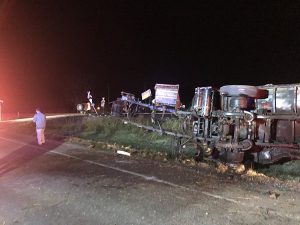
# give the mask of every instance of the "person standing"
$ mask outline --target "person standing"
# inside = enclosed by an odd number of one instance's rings
[[[39,145],[45,144],[45,136],[44,134],[46,126],[46,117],[41,111],[38,107],[36,110],[36,112],[33,118],[33,122],[36,124],[36,128],[37,140]]]
[[[101,114],[104,115],[105,115],[105,106],[106,100],[105,102],[105,97],[102,97],[101,104],[100,103],[101,109]]]
[[[94,107],[94,102],[93,104],[92,96],[89,90],[87,93],[87,98],[91,105],[92,106]]]

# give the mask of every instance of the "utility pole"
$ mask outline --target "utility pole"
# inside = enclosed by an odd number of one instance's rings
[[[2,121],[2,108],[3,100],[0,100],[0,121]]]
[[[110,100],[110,95],[109,84],[108,82],[107,89],[107,101],[109,104]]]

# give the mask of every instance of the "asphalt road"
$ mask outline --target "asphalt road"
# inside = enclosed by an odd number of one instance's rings
[[[277,187],[236,180],[231,177],[210,172],[206,170],[198,170],[192,169],[172,163],[166,163],[133,157],[127,157],[113,154],[106,151],[97,150],[59,140],[47,140],[46,144],[41,147],[37,145],[34,136],[18,134],[0,128],[0,224],[26,224],[30,225],[67,224],[81,225],[86,224],[116,225],[139,224],[241,224],[300,224],[300,192],[282,189],[277,190],[280,194],[278,199],[271,198],[267,192]]]

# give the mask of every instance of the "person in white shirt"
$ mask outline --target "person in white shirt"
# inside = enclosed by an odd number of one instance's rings
[[[94,106],[93,99],[92,101],[92,96],[89,90],[87,93],[87,98],[88,100],[91,104],[91,106]]]
[[[104,115],[105,115],[105,106],[106,100],[105,102],[105,97],[102,97],[101,104],[100,103],[101,109],[101,114]]]

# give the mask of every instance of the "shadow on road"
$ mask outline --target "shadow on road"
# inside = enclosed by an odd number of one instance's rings
[[[56,148],[62,144],[65,143],[63,142],[65,141],[56,139],[55,141],[53,140],[47,140],[47,142],[43,145],[39,146],[35,141],[28,143],[10,154],[6,156],[0,160],[0,177],[4,175],[6,173],[20,167],[26,163]]]

